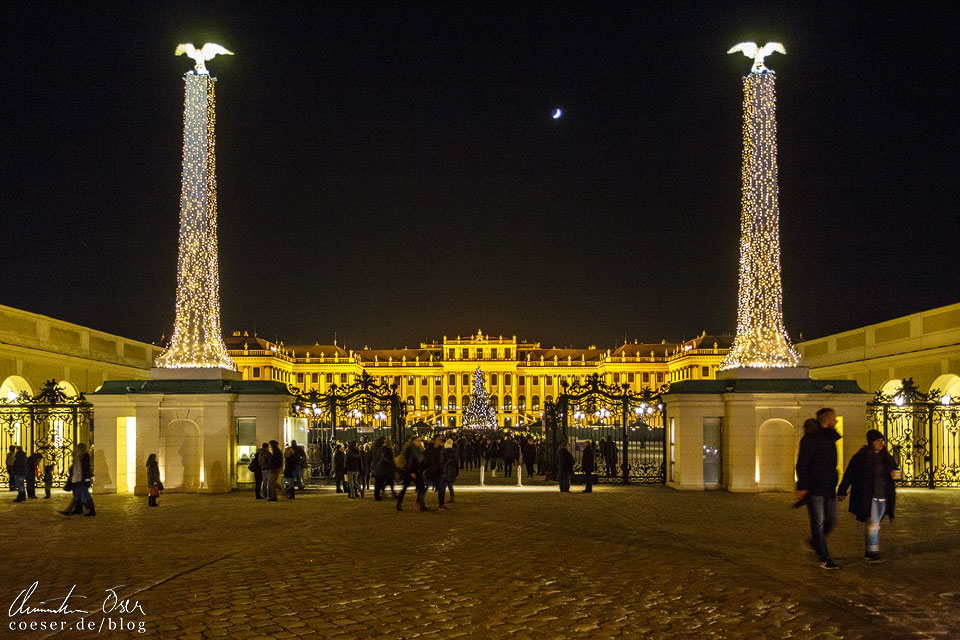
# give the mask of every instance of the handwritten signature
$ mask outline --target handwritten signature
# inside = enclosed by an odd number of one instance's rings
[[[42,613],[67,615],[77,613],[90,614],[88,610],[80,608],[71,608],[71,600],[86,600],[87,596],[75,594],[76,585],[72,586],[67,594],[60,598],[49,598],[38,603],[46,606],[31,606],[30,601],[38,587],[38,580],[29,587],[21,591],[14,599],[8,610],[8,617],[14,617]],[[123,598],[116,592],[126,585],[117,585],[104,590],[106,594],[102,603],[101,609],[103,613],[118,613],[147,615],[138,601],[127,598]],[[55,608],[48,605],[59,603]],[[75,606],[82,604],[78,602]]]

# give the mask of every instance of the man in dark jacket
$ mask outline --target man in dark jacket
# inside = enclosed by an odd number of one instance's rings
[[[511,437],[507,437],[503,445],[501,454],[503,459],[504,471],[504,477],[511,477],[513,465],[518,457],[518,449],[515,440]]]
[[[425,470],[427,476],[425,480],[435,491],[439,490],[439,482],[442,474],[441,467],[441,453],[443,449],[443,439],[440,435],[436,435],[433,439],[430,448],[426,450],[427,461]]]
[[[36,481],[39,474],[39,467],[42,461],[42,454],[36,451],[27,457],[26,493],[28,498],[36,499]]]
[[[866,523],[865,538],[865,559],[870,562],[879,562],[879,535],[880,523],[885,515],[893,519],[895,503],[895,477],[896,463],[885,447],[885,439],[880,431],[871,428],[866,435],[867,445],[858,451],[851,459],[838,489],[838,499],[842,501],[851,487],[849,511],[855,515],[858,521]]]
[[[568,448],[568,443],[565,441],[560,443],[560,448],[558,454],[558,461],[559,487],[561,492],[569,492],[570,488],[570,483],[572,478],[574,465],[574,458]]]
[[[261,470],[262,478],[261,497],[265,499],[269,497],[269,491],[270,471],[272,464],[272,457],[268,443],[264,442],[257,454],[258,463]]]
[[[581,460],[582,469],[585,475],[585,487],[584,492],[588,493],[592,492],[592,477],[595,470],[595,456],[594,447],[591,440],[587,439],[582,453]]]
[[[797,501],[806,504],[810,521],[811,535],[810,543],[819,556],[821,567],[825,569],[839,569],[830,556],[827,546],[826,537],[834,527],[836,519],[836,488],[838,483],[836,442],[842,437],[836,432],[836,415],[833,409],[821,408],[816,415],[820,428],[803,436],[800,443],[796,469],[797,477]]]
[[[343,491],[342,487],[345,471],[345,454],[341,444],[337,444],[335,452],[333,456],[333,467],[337,493],[342,493]]]
[[[6,458],[6,467],[8,475],[8,482],[10,491],[17,491],[15,477],[13,471],[13,466],[15,461],[17,448],[16,445],[10,445]]]
[[[525,465],[528,477],[532,478],[534,475],[534,466],[537,456],[537,449],[534,443],[533,438],[528,436],[522,450],[522,458]]]

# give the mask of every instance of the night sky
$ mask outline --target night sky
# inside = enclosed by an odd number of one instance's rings
[[[398,347],[481,330],[558,346],[670,340],[735,330],[740,196],[742,85],[751,60],[724,52],[740,40],[781,41],[789,54],[766,60],[777,73],[781,225],[785,321],[794,341],[849,329],[960,300],[957,252],[958,134],[957,22],[932,3],[837,3],[420,3],[382,1],[250,6],[246,3],[3,4],[2,190],[3,238],[1,303],[148,342],[170,333],[174,318],[184,75],[193,61],[172,54],[179,42],[218,42],[237,53],[207,63],[217,82],[217,154],[222,320],[224,330],[247,329],[289,343],[338,340],[350,347]]]

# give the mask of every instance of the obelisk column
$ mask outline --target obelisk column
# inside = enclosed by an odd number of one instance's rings
[[[195,369],[214,368],[237,370],[228,354],[221,333],[219,298],[215,155],[215,79],[205,72],[190,71],[184,76],[185,84],[182,178],[175,324],[169,346],[156,362],[158,368]]]
[[[800,358],[787,336],[782,317],[782,291],[780,259],[776,114],[775,73],[763,66],[761,59],[752,72],[744,78],[742,196],[737,333],[731,349],[721,365],[722,369],[745,368],[773,368],[798,367]]]

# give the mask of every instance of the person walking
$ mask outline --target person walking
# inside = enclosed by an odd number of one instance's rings
[[[70,476],[69,480],[73,494],[73,501],[67,510],[60,512],[64,515],[79,514],[83,513],[83,506],[87,505],[88,509],[84,516],[96,516],[94,505],[89,489],[93,477],[90,459],[86,445],[82,443],[77,443],[74,448],[74,457],[70,469]]]
[[[450,503],[454,502],[454,483],[459,473],[459,454],[454,448],[453,439],[447,439],[444,443],[444,447],[441,453],[440,472],[440,478],[438,484],[439,506],[439,510],[448,510],[445,501],[445,493],[448,488],[450,495]]]
[[[295,495],[297,479],[297,474],[300,464],[300,450],[291,441],[291,446],[285,448],[284,453],[284,462],[283,481],[287,499],[294,499]]]
[[[361,486],[362,490],[370,490],[370,485],[371,469],[373,460],[372,457],[372,444],[368,442],[363,445],[361,461],[362,465],[361,478]]]
[[[345,473],[345,455],[342,444],[336,444],[336,450],[333,456],[333,466],[336,488],[336,493],[343,493],[342,485]]]
[[[382,500],[382,495],[388,483],[391,489],[391,494],[395,499],[396,495],[394,487],[395,467],[393,450],[391,441],[384,438],[379,438],[383,441],[378,451],[378,456],[375,462],[374,479],[374,498],[378,501]]]
[[[574,456],[570,453],[568,443],[565,441],[560,444],[560,449],[558,453],[558,464],[559,486],[561,492],[570,492],[570,483],[572,478],[574,465]]]
[[[503,444],[502,453],[504,472],[504,477],[512,477],[512,471],[514,463],[518,458],[518,448],[514,438],[508,436]]]
[[[821,408],[816,415],[818,425],[817,429],[803,436],[800,443],[796,468],[797,480],[797,502],[807,506],[811,532],[810,544],[818,555],[821,568],[835,570],[840,568],[829,555],[826,538],[835,526],[836,518],[836,490],[838,482],[836,442],[842,437],[836,432],[836,414],[832,408]]]
[[[150,453],[146,462],[148,494],[148,506],[153,507],[158,507],[157,500],[163,487],[160,475],[160,471],[156,454]]]
[[[345,469],[347,477],[348,498],[354,498],[360,497],[360,488],[358,476],[361,469],[361,455],[355,440],[349,443],[345,460]]]
[[[263,471],[260,465],[260,458],[259,454],[255,452],[251,457],[250,462],[246,468],[253,473],[254,477],[255,499],[263,499],[261,492],[263,481]]]
[[[12,501],[16,503],[26,501],[26,478],[28,470],[28,465],[27,458],[21,446],[16,446],[12,467],[12,472],[17,492],[17,497]]]
[[[528,436],[522,450],[522,458],[526,468],[527,476],[531,479],[534,475],[534,467],[537,456],[537,450],[532,437]]]
[[[402,511],[402,503],[407,488],[410,484],[414,484],[416,491],[416,507],[418,511],[429,511],[424,502],[425,487],[423,475],[423,471],[426,466],[426,457],[422,439],[417,435],[404,450],[403,484],[397,499],[396,510]]]
[[[884,516],[893,519],[896,495],[894,478],[897,470],[896,462],[885,447],[885,440],[882,433],[874,428],[866,433],[867,445],[860,449],[851,459],[841,481],[838,491],[838,500],[843,501],[850,489],[849,512],[856,516],[857,521],[865,523],[865,551],[864,558],[869,562],[880,562],[879,543],[880,524]]]
[[[581,456],[581,464],[585,477],[585,486],[584,493],[592,493],[592,488],[593,480],[592,476],[596,468],[596,458],[593,444],[591,440],[587,439]]]
[[[268,484],[268,501],[278,501],[277,492],[278,483],[284,464],[284,457],[283,452],[279,447],[278,441],[272,439],[269,443],[270,447],[269,452],[270,462],[269,473],[265,472],[265,480]]]

